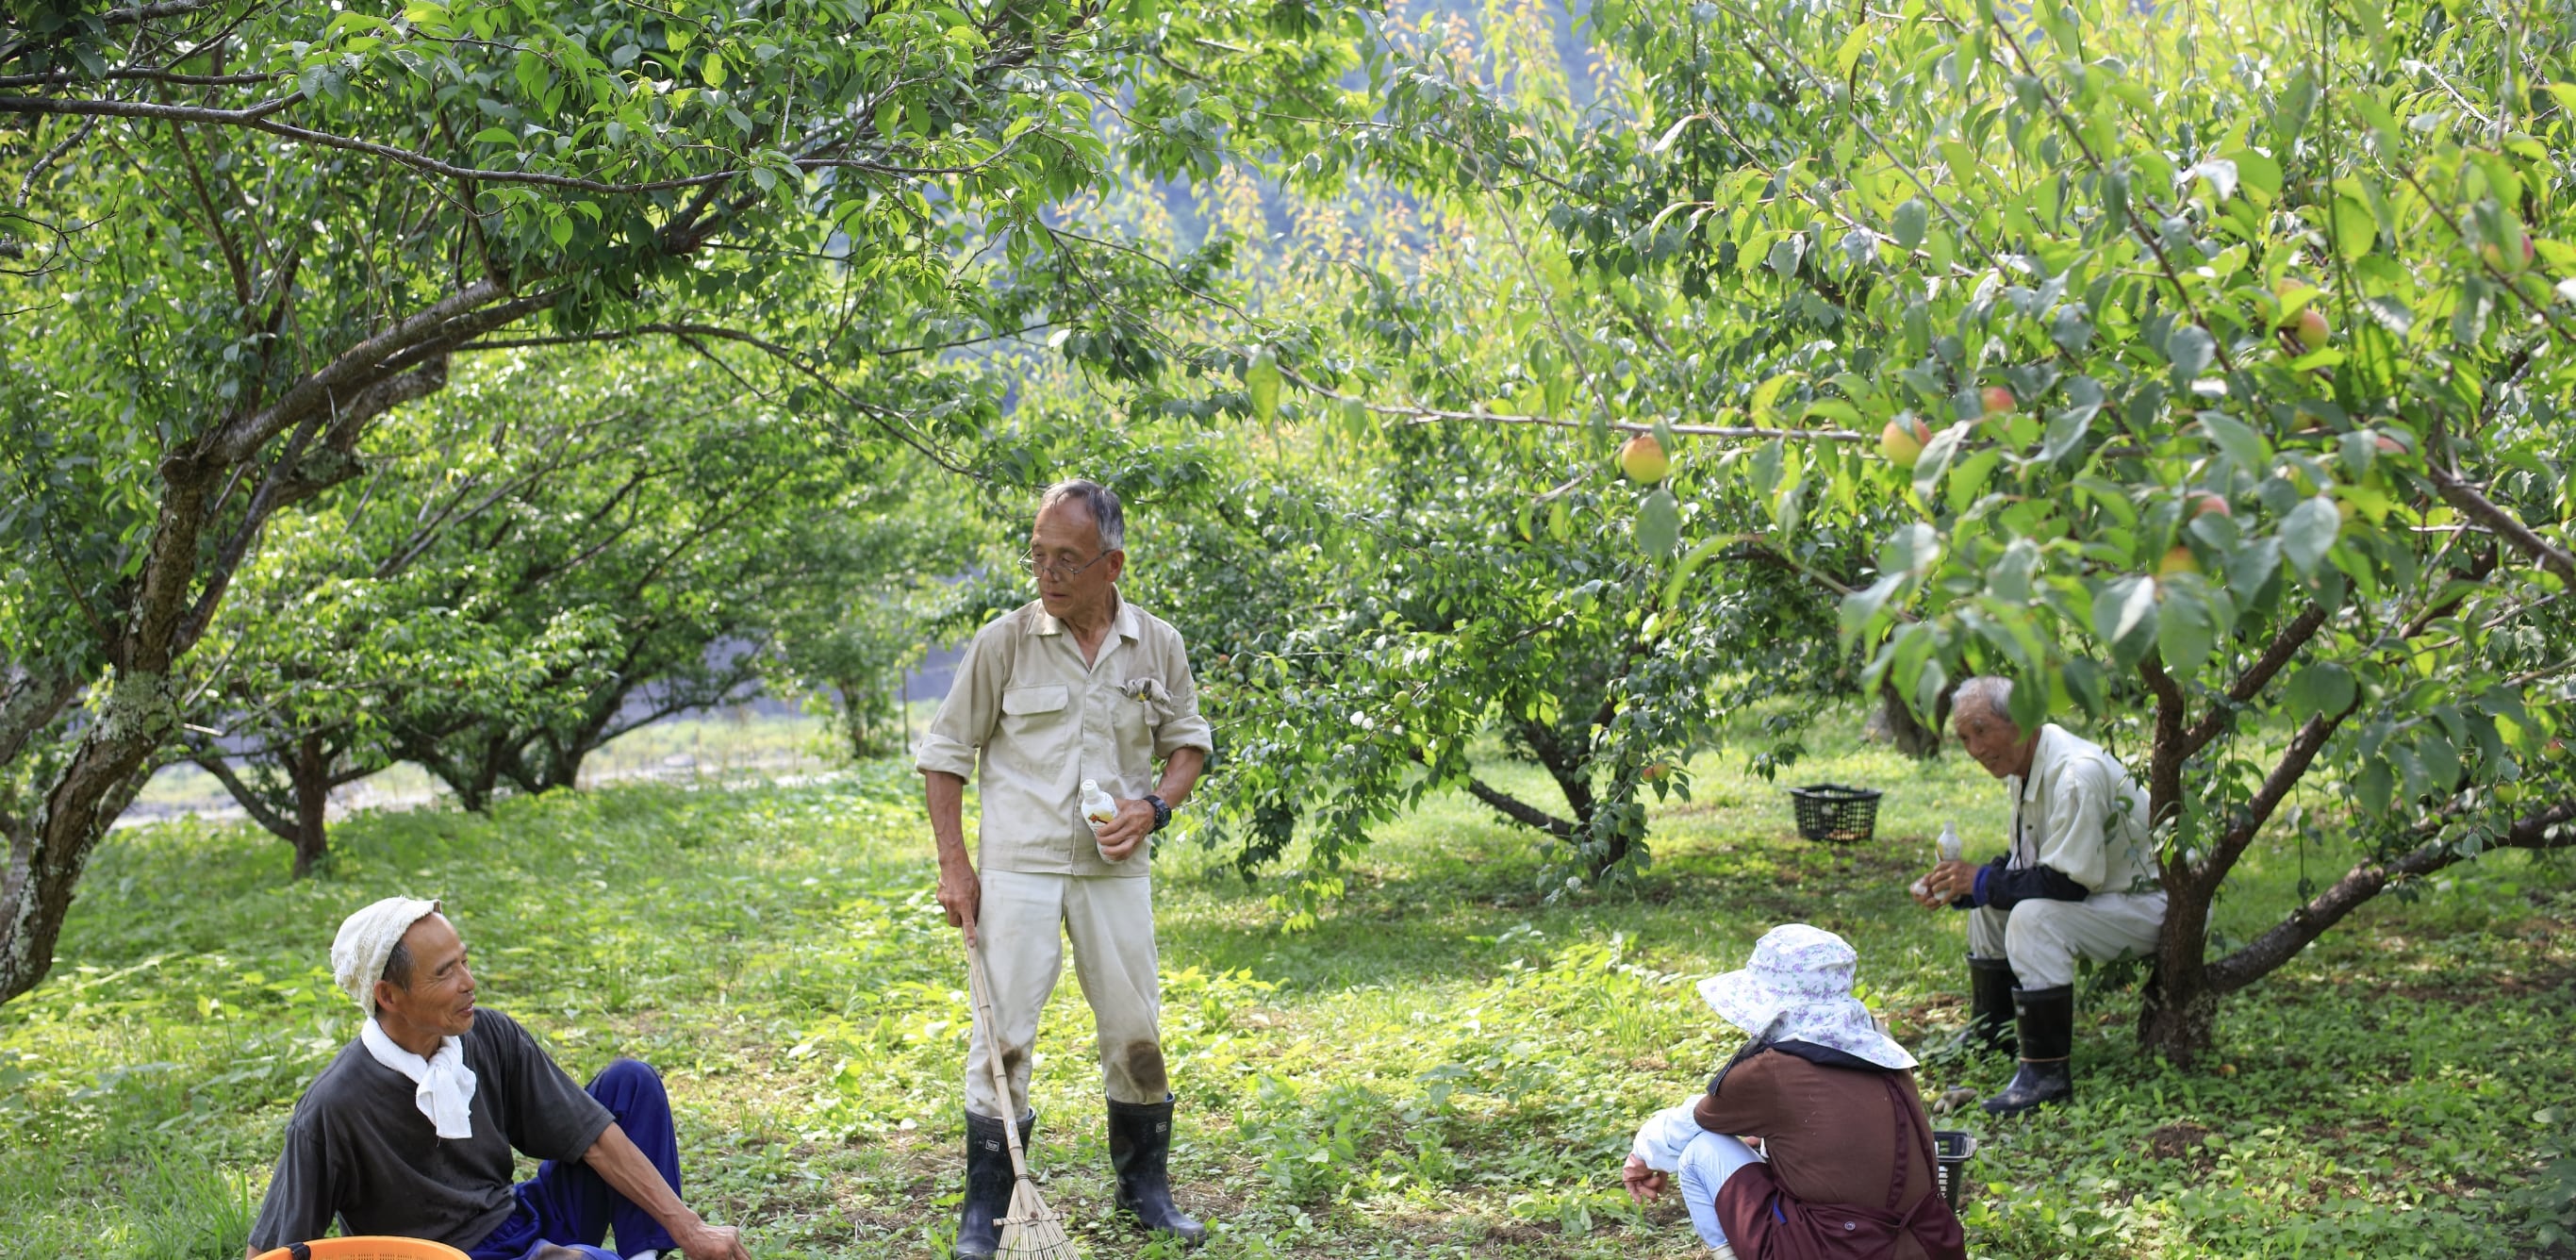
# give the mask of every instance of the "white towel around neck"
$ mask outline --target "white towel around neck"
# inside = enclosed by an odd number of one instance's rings
[[[396,1044],[373,1017],[362,1027],[361,1042],[377,1061],[416,1083],[415,1104],[422,1115],[431,1120],[440,1139],[456,1140],[471,1138],[470,1104],[477,1087],[477,1076],[463,1063],[461,1038],[445,1036],[436,1052],[426,1060]]]

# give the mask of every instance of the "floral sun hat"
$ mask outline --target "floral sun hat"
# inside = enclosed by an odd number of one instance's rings
[[[1786,924],[1770,930],[1759,939],[1746,968],[1702,980],[1696,990],[1713,1010],[1757,1039],[1806,1042],[1839,1050],[1892,1070],[1912,1068],[1918,1060],[1880,1030],[1866,1006],[1852,995],[1857,952],[1838,935],[1806,924]]]

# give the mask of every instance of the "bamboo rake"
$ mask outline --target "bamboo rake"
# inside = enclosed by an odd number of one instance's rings
[[[1007,1215],[1001,1219],[997,1256],[1003,1260],[1081,1260],[1082,1253],[1066,1232],[1066,1219],[1044,1201],[1029,1170],[1020,1139],[1017,1114],[1003,1116],[1003,1128],[1016,1179]],[[989,1052],[987,1065],[1004,1112],[1013,1113],[1009,1083],[1000,1052],[998,1023],[991,1008],[989,986],[979,951],[971,942],[967,947],[970,987],[977,1017],[985,1027]]]

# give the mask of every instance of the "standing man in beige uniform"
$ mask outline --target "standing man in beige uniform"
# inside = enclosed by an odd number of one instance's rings
[[[1159,1041],[1159,991],[1147,839],[1187,797],[1212,750],[1210,725],[1200,716],[1182,638],[1171,626],[1122,600],[1123,514],[1116,493],[1088,480],[1053,485],[1042,494],[1025,563],[1040,597],[979,630],[959,663],[952,688],[917,751],[939,863],[938,899],[984,961],[996,1029],[975,1020],[966,1061],[967,1183],[955,1248],[958,1257],[992,1256],[1014,1184],[1000,1116],[1015,1116],[1025,1138],[1036,1119],[1027,1102],[1031,1052],[1042,1008],[1057,982],[1068,936],[1079,983],[1094,1014],[1120,1206],[1147,1228],[1199,1243],[1205,1227],[1173,1206],[1166,1177],[1173,1103]],[[964,781],[981,767],[980,873],[965,849],[960,815]],[[1091,778],[1116,801],[1117,816],[1094,832],[1080,814],[1080,784]],[[1013,1097],[996,1098],[987,1057],[999,1051]]]

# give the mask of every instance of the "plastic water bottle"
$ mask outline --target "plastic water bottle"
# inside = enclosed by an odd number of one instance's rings
[[[1956,831],[1954,823],[1946,821],[1936,843],[1936,857],[1939,862],[1960,861],[1963,851],[1962,842]],[[1919,898],[1929,894],[1928,883],[1923,879],[1919,879],[1911,885],[1911,891]]]
[[[1081,806],[1085,820],[1097,837],[1100,827],[1116,818],[1117,808],[1114,799],[1099,786],[1095,779],[1083,779],[1081,786]],[[1101,855],[1104,860],[1112,860],[1104,849]]]

